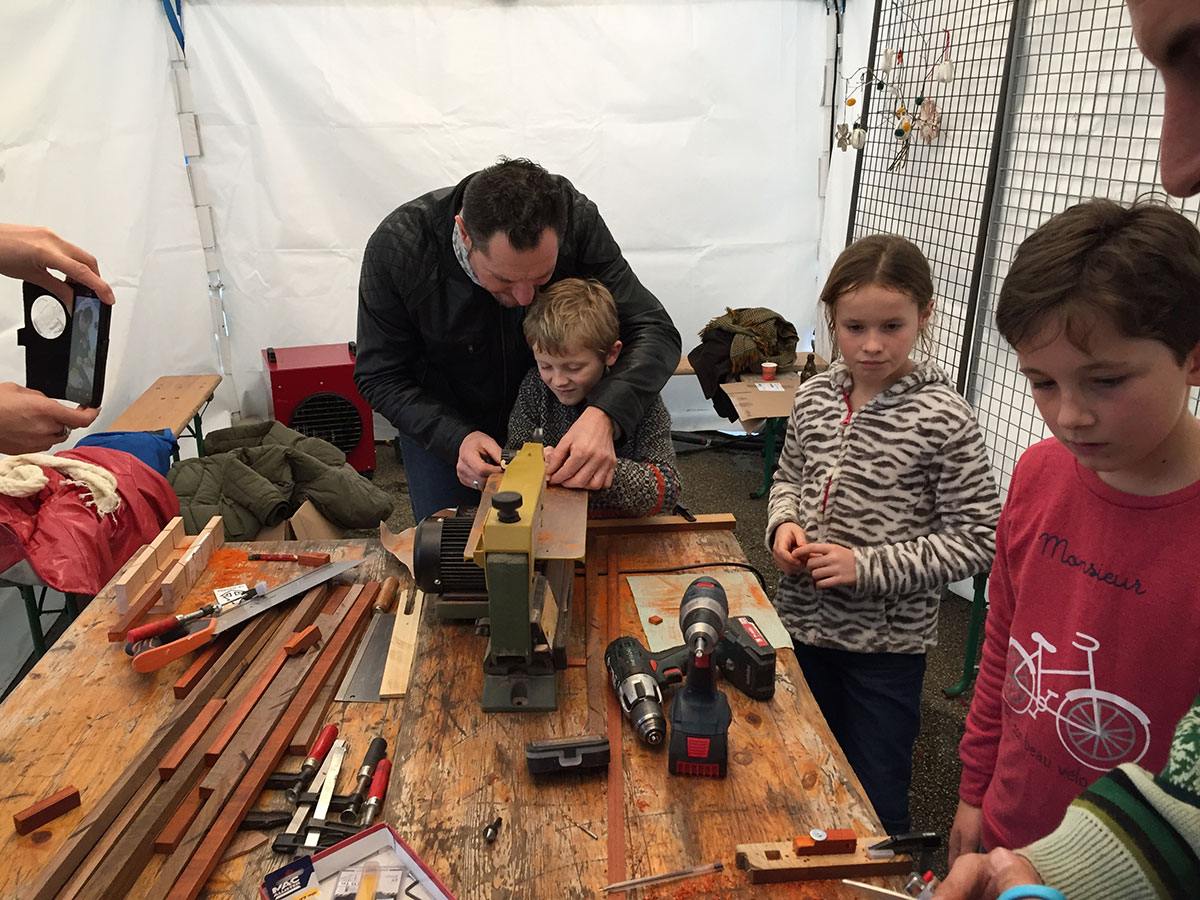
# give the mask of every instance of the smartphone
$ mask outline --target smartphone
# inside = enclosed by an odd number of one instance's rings
[[[102,402],[109,336],[109,308],[87,288],[80,285],[73,285],[75,293],[70,325],[68,364],[64,399],[89,407],[99,407]]]

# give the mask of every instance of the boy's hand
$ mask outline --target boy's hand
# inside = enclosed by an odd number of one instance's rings
[[[613,425],[607,414],[596,407],[587,407],[547,458],[547,476],[550,484],[592,490],[604,489],[610,487],[618,464],[613,444]]]
[[[935,900],[994,900],[1007,889],[1019,886],[1042,883],[1037,871],[1027,859],[1006,849],[996,849],[985,855],[970,853],[960,856],[944,881],[935,891]]]
[[[976,853],[980,845],[982,829],[982,809],[960,800],[952,826],[949,840],[948,861],[952,868],[958,856],[970,853]]]
[[[773,558],[778,568],[787,575],[796,575],[805,571],[808,548],[805,532],[798,524],[791,522],[784,522],[776,528],[772,548]]]
[[[456,470],[456,474],[463,485],[481,491],[489,475],[503,471],[498,462],[502,457],[501,449],[494,439],[482,432],[476,431],[468,434],[460,445]]]
[[[807,544],[807,567],[817,587],[823,588],[852,585],[856,584],[856,571],[854,550],[840,545],[823,543]]]
[[[68,438],[71,429],[87,427],[97,418],[100,409],[66,406],[37,391],[12,383],[2,383],[0,387],[0,453],[14,454],[44,451]]]

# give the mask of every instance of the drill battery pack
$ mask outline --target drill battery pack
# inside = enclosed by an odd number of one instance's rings
[[[717,668],[721,671],[722,676],[746,695],[756,700],[770,700],[775,692],[776,651],[762,633],[751,616],[741,615],[729,618],[722,638],[715,651]]]
[[[530,774],[537,775],[574,772],[607,768],[610,760],[610,746],[607,738],[599,735],[578,736],[527,742],[525,746],[527,767]]]

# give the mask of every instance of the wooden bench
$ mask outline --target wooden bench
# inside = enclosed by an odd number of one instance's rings
[[[158,432],[169,428],[176,437],[189,436],[195,438],[198,456],[204,456],[201,409],[212,397],[221,380],[220,374],[161,376],[110,425],[110,431],[141,431]],[[179,461],[178,450],[174,460]]]

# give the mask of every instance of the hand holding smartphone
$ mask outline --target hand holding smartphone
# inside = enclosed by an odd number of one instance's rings
[[[69,312],[57,297],[37,285],[27,282],[24,286],[25,326],[18,331],[18,343],[26,346],[26,386],[53,398],[66,400],[96,409],[102,403],[109,339],[111,307],[101,301],[91,289],[71,282],[74,293],[73,310]]]

